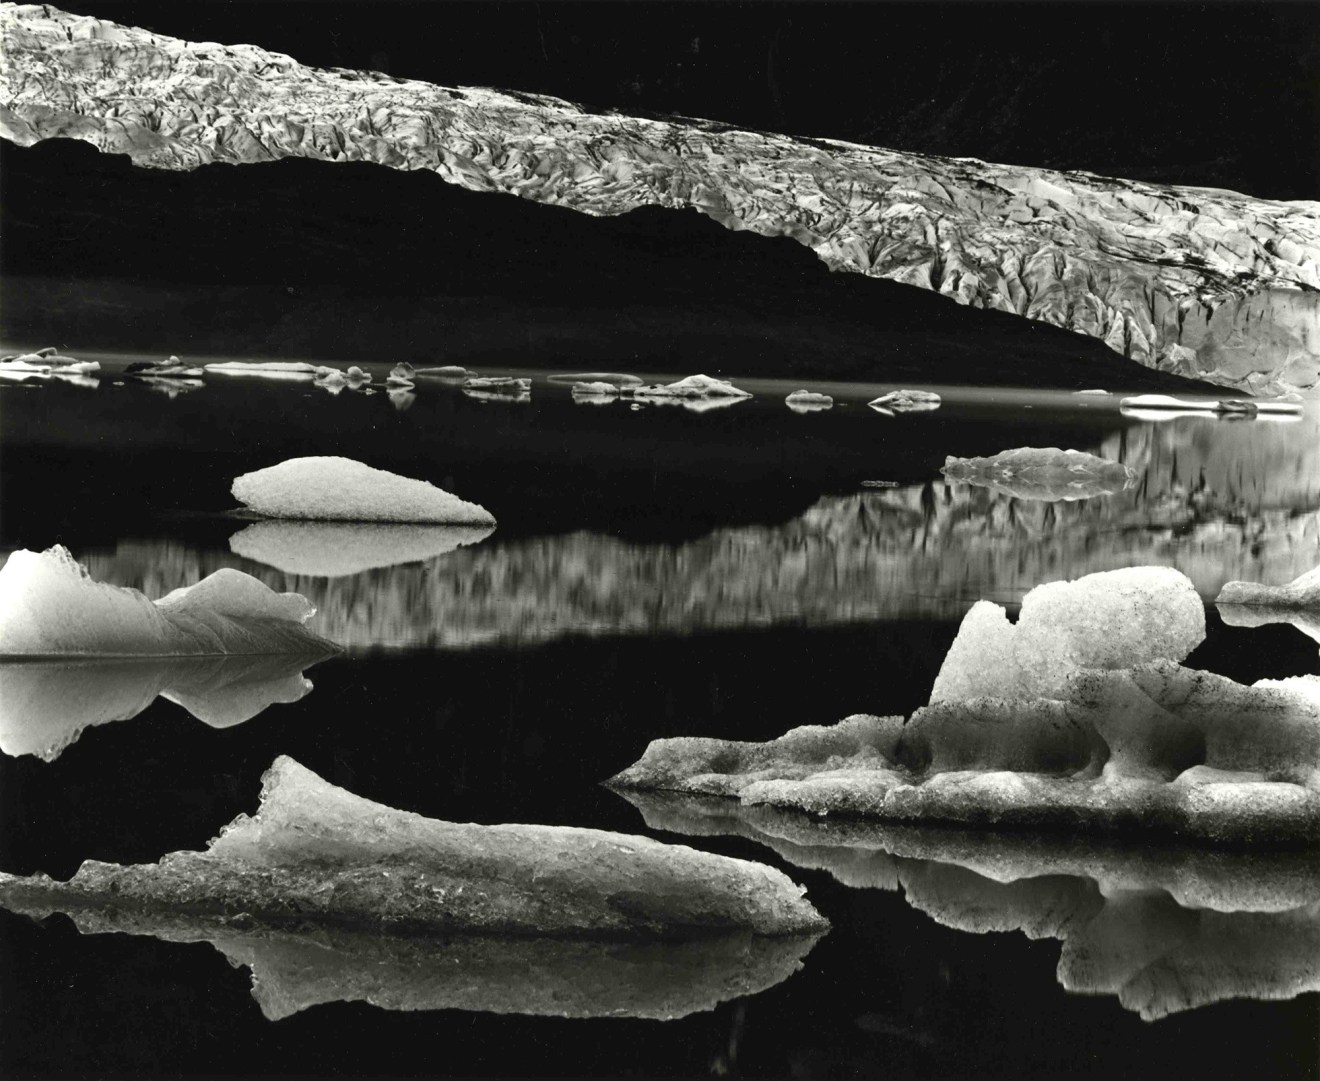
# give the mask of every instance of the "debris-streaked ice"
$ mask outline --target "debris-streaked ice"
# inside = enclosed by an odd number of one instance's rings
[[[332,578],[358,574],[366,570],[428,560],[482,540],[493,532],[490,525],[432,525],[407,523],[341,522],[274,520],[253,523],[231,537],[228,544],[233,553],[290,574]]]
[[[277,465],[239,476],[232,484],[231,493],[250,510],[271,518],[353,521],[421,522],[484,526],[495,525],[495,518],[484,508],[461,499],[425,481],[402,477],[341,456],[292,458]]]
[[[179,656],[282,653],[324,653],[338,648],[304,626],[316,609],[297,593],[277,593],[250,575],[231,569],[219,570],[194,585],[174,591],[154,602],[137,590],[94,582],[66,549],[58,545],[40,553],[24,550],[12,552],[0,573],[0,656]]]
[[[172,852],[157,863],[125,866],[88,860],[68,882],[0,874],[0,904],[26,910],[39,906],[72,913],[87,910],[247,919],[274,927],[341,926],[404,934],[455,932],[632,938],[687,938],[734,930],[774,936],[820,932],[828,926],[788,876],[763,865],[633,836],[588,829],[545,826],[455,824],[391,808],[335,787],[290,758],[281,755],[264,775],[260,808],[254,816],[239,815],[201,852]]]
[[[947,457],[941,472],[948,478],[1001,491],[1016,498],[1050,501],[1073,501],[1123,491],[1136,483],[1139,474],[1131,467],[1087,453],[1069,449],[1023,447],[986,457],[967,458]]]

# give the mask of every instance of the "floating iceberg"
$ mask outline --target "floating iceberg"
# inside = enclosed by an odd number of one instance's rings
[[[1026,593],[1016,623],[1010,623],[1002,606],[979,600],[966,614],[936,678],[930,703],[987,696],[1020,701],[1057,695],[1072,674],[1087,668],[1114,669],[1128,668],[1155,659],[1181,661],[1204,639],[1204,608],[1192,582],[1176,570],[1157,567],[1136,567],[1084,576],[1072,582],[1050,582]]]
[[[785,400],[787,406],[796,413],[808,413],[830,409],[834,403],[832,396],[800,389],[789,394]]]
[[[329,578],[342,577],[377,568],[428,560],[468,545],[479,543],[494,531],[490,525],[426,525],[405,523],[278,521],[257,522],[232,535],[228,547],[238,556],[271,566],[287,574]]]
[[[318,367],[304,362],[256,362],[228,361],[205,364],[203,369],[208,373],[232,376],[255,377],[289,381],[302,381],[315,378]]]
[[[391,387],[397,387],[406,389],[414,386],[416,372],[412,365],[406,362],[401,362],[393,367],[387,378],[387,385]]]
[[[606,404],[618,400],[620,396],[620,388],[614,383],[602,381],[576,383],[572,386],[571,395],[575,402],[584,402],[592,404]]]
[[[33,353],[23,354],[10,354],[0,359],[0,371],[8,373],[19,373],[24,372],[34,375],[49,375],[59,373],[71,375],[89,373],[101,369],[98,361],[86,361],[58,354],[54,347],[46,347]]]
[[[931,411],[939,408],[942,399],[937,393],[921,390],[902,389],[885,394],[869,402],[870,407],[882,413],[912,412]]]
[[[247,721],[274,704],[296,702],[312,690],[302,671],[320,658],[313,656],[283,655],[59,662],[50,660],[0,663],[0,682],[5,687],[0,699],[0,751],[11,756],[29,754],[52,762],[89,727],[134,718],[159,697],[172,701],[212,728],[226,728]]]
[[[557,373],[549,375],[546,381],[556,384],[605,383],[616,389],[640,386],[644,382],[640,377],[626,373],[604,372],[590,372],[586,373]]]
[[[0,905],[21,910],[98,911],[247,920],[269,927],[344,927],[417,935],[457,932],[630,939],[685,938],[738,931],[773,936],[818,933],[828,926],[789,878],[762,865],[638,837],[587,829],[525,825],[490,826],[442,822],[378,804],[331,785],[291,759],[281,755],[264,775],[260,807],[255,816],[239,815],[201,852],[172,852],[157,863],[125,866],[88,860],[69,881],[0,875]]]
[[[1122,398],[1119,405],[1122,410],[1137,409],[1163,411],[1212,413],[1217,412],[1218,402],[1211,400],[1187,400],[1164,394],[1141,394]]]
[[[1123,398],[1120,403],[1120,412],[1141,419],[1164,419],[1163,414],[1176,415],[1180,413],[1255,416],[1260,415],[1297,416],[1305,412],[1300,397],[1286,396],[1246,400],[1234,399],[1210,400],[1188,400],[1162,394],[1143,394]]]
[[[1320,566],[1282,586],[1272,586],[1240,581],[1232,581],[1226,584],[1216,599],[1216,604],[1227,605],[1267,606],[1277,608],[1300,608],[1320,610]]]
[[[695,836],[731,834],[760,842],[797,867],[823,870],[850,887],[904,891],[908,903],[946,926],[973,933],[1021,931],[1031,938],[1053,937],[1063,941],[1057,979],[1069,992],[1116,995],[1122,1005],[1149,1020],[1230,998],[1285,999],[1320,988],[1320,862],[1314,850],[1243,851],[1154,844],[1118,845],[1070,836],[925,828],[851,819],[806,817],[767,807],[699,797],[629,791],[622,794],[640,810],[650,828]]]
[[[234,569],[219,570],[194,585],[173,591],[154,603],[139,591],[94,582],[64,547],[58,545],[41,553],[22,550],[12,552],[0,573],[0,656],[181,656],[284,653],[322,654],[339,648],[303,626],[316,609],[297,593],[278,594],[256,579]]]
[[[475,377],[478,373],[457,365],[444,365],[418,368],[414,368],[414,374],[420,376],[427,376],[445,379],[464,379]]]
[[[144,378],[197,380],[203,378],[204,368],[189,365],[183,362],[176,356],[171,356],[167,361],[149,362],[138,362],[130,364],[124,369],[124,374]]]
[[[1199,643],[1204,632],[1203,610],[1187,579],[1164,568],[1137,568],[1039,587],[1027,595],[1016,627],[997,606],[981,602],[968,613],[937,680],[930,704],[909,718],[856,715],[830,727],[804,727],[764,744],[685,738],[653,741],[640,761],[612,779],[616,786],[727,796],[807,811],[992,828],[1080,828],[1105,833],[1148,831],[1213,842],[1291,842],[1320,840],[1320,676],[1261,681],[1251,686],[1175,664]]]
[[[669,384],[632,386],[629,391],[633,397],[644,399],[744,399],[752,397],[750,393],[734,386],[730,382],[699,374],[684,378]]]
[[[1074,391],[1073,394],[1079,396],[1110,396],[1111,392],[1103,389],[1093,388]]]
[[[525,392],[530,392],[532,383],[531,378],[502,377],[498,376],[490,377],[469,376],[462,384],[463,390],[499,391],[509,394],[519,394]]]
[[[401,477],[347,458],[329,456],[296,458],[236,478],[231,487],[232,495],[252,511],[273,518],[354,521],[426,522],[486,526],[495,525],[494,517],[482,507],[463,500],[425,481]]]
[[[1122,491],[1134,485],[1139,474],[1130,467],[1080,451],[1054,448],[1018,448],[987,457],[965,458],[947,457],[941,472],[948,478],[1001,491],[1015,498],[1051,501],[1086,499]]]

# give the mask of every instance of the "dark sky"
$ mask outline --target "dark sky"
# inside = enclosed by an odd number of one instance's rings
[[[763,3],[730,2],[456,3],[209,0],[178,5],[68,0],[67,8],[186,38],[259,44],[320,66],[373,67],[400,76],[552,93],[602,108],[705,116],[746,126],[1017,163],[1093,170],[1144,179],[1228,187],[1276,198],[1320,198],[1320,4],[1202,3],[1035,2]]]

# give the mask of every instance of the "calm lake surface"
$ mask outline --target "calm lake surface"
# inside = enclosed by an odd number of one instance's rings
[[[303,382],[215,376],[187,390],[124,378],[120,356],[85,386],[54,381],[0,385],[0,552],[65,544],[96,578],[157,596],[230,566],[317,604],[313,627],[348,650],[321,663],[194,662],[0,666],[0,871],[69,876],[84,858],[136,863],[201,845],[236,814],[254,809],[262,770],[287,753],[334,783],[389,805],[449,820],[577,825],[631,832],[770,863],[800,882],[834,929],[802,952],[801,969],[754,995],[696,994],[685,1017],[662,1021],[627,1016],[626,996],[585,988],[589,1017],[529,1016],[545,983],[628,973],[642,987],[668,963],[663,949],[620,951],[593,961],[454,942],[405,961],[309,934],[283,946],[80,932],[61,914],[39,922],[0,911],[0,1065],[9,1076],[170,1074],[941,1076],[1320,1076],[1320,995],[1257,1002],[1233,989],[1215,936],[1254,948],[1253,932],[1178,907],[1167,893],[1101,898],[1091,880],[1041,865],[1050,889],[1096,894],[1090,935],[1092,968],[1068,969],[1042,902],[936,860],[772,838],[699,814],[636,807],[598,783],[637,759],[650,739],[683,734],[757,740],[857,713],[906,713],[923,704],[963,612],[980,597],[1012,605],[1037,583],[1132,565],[1163,564],[1187,573],[1208,605],[1208,638],[1186,663],[1246,681],[1320,672],[1318,643],[1296,625],[1234,626],[1210,602],[1229,579],[1282,583],[1320,564],[1320,404],[1291,421],[1123,416],[1116,396],[944,387],[938,411],[889,417],[864,404],[890,385],[807,383],[837,399],[833,410],[797,415],[782,400],[802,383],[733,378],[756,397],[721,409],[574,403],[568,388],[535,374],[530,401],[473,398],[444,380],[419,378],[414,393],[385,393],[387,363],[372,365],[376,392],[330,394]],[[491,509],[500,524],[490,535],[444,528],[263,523],[232,514],[231,478],[303,454],[339,454],[432,482]],[[1127,489],[1076,501],[1031,499],[942,478],[944,456],[987,455],[1018,446],[1072,447],[1127,464],[1136,476]],[[997,913],[986,934],[959,929],[971,911]],[[252,998],[253,959],[278,1010]],[[718,989],[725,960],[711,954],[709,978]],[[1209,958],[1191,981],[1186,958]]]

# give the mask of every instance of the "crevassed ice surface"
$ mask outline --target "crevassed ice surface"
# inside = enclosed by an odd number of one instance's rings
[[[304,626],[316,610],[303,596],[276,592],[247,574],[225,567],[191,586],[179,587],[154,603],[137,590],[95,582],[66,549],[58,545],[40,553],[22,550],[11,553],[0,573],[0,655],[207,655],[211,654],[326,653],[338,648]]]
[[[352,521],[424,522],[486,526],[494,525],[494,517],[485,509],[438,488],[428,482],[401,477],[347,458],[332,456],[316,456],[293,459],[237,477],[232,484],[233,495],[249,509],[274,518],[347,520]]]
[[[766,866],[637,837],[595,830],[533,825],[484,826],[448,823],[389,808],[331,785],[287,756],[280,756],[264,776],[261,805],[256,816],[239,815],[201,852],[172,852],[156,864],[122,866],[87,860],[69,882],[0,875],[0,902],[28,907],[44,905],[65,910],[95,906],[236,916],[242,913],[265,920],[318,921],[416,932],[453,930],[630,937],[738,930],[775,935],[822,931],[827,925],[787,876]]]

